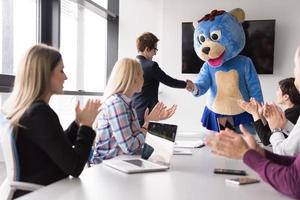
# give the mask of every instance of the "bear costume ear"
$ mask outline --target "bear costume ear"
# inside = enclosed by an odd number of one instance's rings
[[[242,23],[245,19],[245,13],[243,9],[239,8],[234,8],[236,9],[231,10],[229,13],[235,17],[236,17],[239,23]]]
[[[194,29],[196,29],[197,25],[198,25],[198,21],[194,21],[193,24]]]

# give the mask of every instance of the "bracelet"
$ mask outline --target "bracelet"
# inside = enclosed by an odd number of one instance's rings
[[[145,129],[143,130],[148,131],[148,129],[142,126],[141,129]]]

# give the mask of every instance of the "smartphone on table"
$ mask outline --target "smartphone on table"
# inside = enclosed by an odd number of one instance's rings
[[[214,171],[215,174],[226,174],[235,175],[239,175],[246,176],[247,175],[246,171],[242,170],[229,169],[215,168]]]
[[[225,182],[230,183],[232,183],[238,185],[244,185],[248,184],[257,183],[260,181],[257,179],[246,177],[237,177],[239,178],[235,178],[225,179]]]

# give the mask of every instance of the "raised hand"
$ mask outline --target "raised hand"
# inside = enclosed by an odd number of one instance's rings
[[[175,105],[173,105],[169,108],[167,108],[163,109],[160,116],[160,120],[164,120],[169,118],[173,116],[176,111],[177,107],[177,105],[173,104]]]
[[[252,115],[258,115],[258,106],[254,103],[256,102],[250,101],[249,102],[242,100],[238,100],[238,104],[241,108],[247,112]]]
[[[158,102],[149,114],[149,109],[147,108],[144,115],[144,120],[145,122],[154,121],[164,120],[170,118],[175,112],[178,106],[174,105],[169,108],[166,107],[162,102]]]
[[[241,123],[240,127],[240,131],[241,129],[243,139],[245,140],[247,144],[250,148],[255,150],[259,152],[262,156],[265,156],[265,152],[264,149],[259,146],[254,138],[248,131],[248,129],[247,131]]]
[[[262,117],[259,112],[259,110],[261,106],[255,99],[255,98],[251,97],[249,102],[247,102],[243,100],[238,100],[238,105],[244,110],[252,115],[255,121],[262,118]]]
[[[190,92],[192,92],[193,91],[195,86],[194,87],[194,83],[190,80],[186,80],[186,88],[184,88]]]
[[[237,159],[241,159],[247,151],[251,148],[243,138],[242,136],[229,129],[225,129],[224,131],[220,131],[220,133],[205,139],[205,144],[209,147],[210,147],[213,153],[231,158]]]
[[[258,102],[253,98],[251,98],[250,101],[252,101],[252,99],[254,99],[254,100],[256,103],[258,107],[258,111],[259,117],[265,126],[267,123],[267,121],[263,115],[263,107],[264,103],[263,102],[261,103]]]
[[[263,104],[264,106],[263,102],[261,103],[258,102],[254,99],[258,106],[258,111],[260,116],[263,116]],[[251,99],[252,99],[252,98],[251,97]]]
[[[242,136],[244,140],[245,140],[249,147],[253,149],[257,149],[257,143],[253,136],[249,133],[247,129],[246,129],[242,124],[239,126],[242,133]]]
[[[263,115],[267,121],[271,130],[274,130],[275,128],[279,128],[283,129],[285,126],[287,122],[287,120],[284,113],[281,108],[276,105],[273,103],[271,104],[265,104],[263,107]]]
[[[158,121],[160,120],[159,116],[160,116],[162,111],[165,107],[163,103],[162,102],[158,102],[154,107],[150,113],[149,114],[149,110],[148,108],[145,110],[144,119],[145,122],[154,121]]]
[[[100,111],[99,109],[101,105],[101,104],[100,100],[95,100],[89,99],[83,108],[80,108],[80,104],[78,100],[75,110],[76,115],[76,119],[75,121],[80,125],[85,125],[91,127],[92,127],[93,123],[94,123],[95,119]]]

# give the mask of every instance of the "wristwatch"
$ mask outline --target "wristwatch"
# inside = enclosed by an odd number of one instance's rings
[[[279,132],[283,133],[283,129],[279,128],[274,128],[272,131],[272,133]]]

